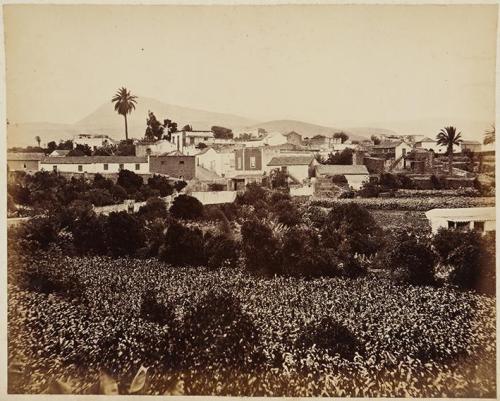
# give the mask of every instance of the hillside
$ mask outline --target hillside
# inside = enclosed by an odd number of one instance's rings
[[[46,122],[16,123],[8,125],[8,147],[36,145],[35,137],[40,135],[43,145],[52,140],[71,139],[75,134],[82,133],[106,134],[115,139],[124,139],[124,118],[116,113],[112,102],[106,102],[90,114],[73,124],[61,124]],[[164,103],[155,99],[139,97],[136,108],[128,117],[129,136],[133,138],[139,138],[143,137],[146,126],[148,111],[152,111],[160,121],[167,118],[177,122],[179,127],[189,124],[195,129],[208,129],[215,124],[235,129],[257,123],[253,120],[234,115],[201,110]]]
[[[285,133],[292,131],[298,132],[300,134],[304,137],[311,137],[317,135],[332,136],[334,133],[342,131],[348,134],[351,140],[361,140],[369,138],[371,135],[386,134],[394,134],[394,132],[386,129],[362,127],[358,128],[336,128],[323,126],[295,120],[275,120],[256,124],[245,128],[262,128],[270,132],[275,131]]]

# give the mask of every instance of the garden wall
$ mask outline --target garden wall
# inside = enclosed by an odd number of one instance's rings
[[[236,199],[237,191],[212,191],[208,192],[191,192],[189,195],[196,198],[204,205],[211,204],[215,204],[232,203]]]

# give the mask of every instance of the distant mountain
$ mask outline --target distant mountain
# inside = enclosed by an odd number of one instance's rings
[[[53,140],[70,139],[76,134],[81,133],[106,134],[115,139],[124,139],[124,118],[115,112],[112,101],[105,103],[90,114],[74,124],[61,124],[44,122],[22,123],[8,124],[8,147],[36,145],[35,137],[40,135],[43,145]],[[152,111],[160,121],[167,118],[177,122],[179,129],[189,123],[194,129],[203,130],[209,129],[214,125],[224,126],[234,130],[245,126],[255,124],[255,120],[234,115],[207,111],[167,104],[152,98],[139,97],[136,108],[128,117],[128,124],[129,138],[140,138],[144,136],[148,111]]]
[[[331,137],[334,133],[342,131],[349,135],[351,140],[361,140],[369,138],[371,135],[388,134],[395,134],[395,132],[386,129],[361,127],[359,128],[336,128],[323,126],[295,120],[275,120],[256,124],[245,128],[253,129],[258,128],[262,128],[270,132],[274,131],[284,133],[294,131],[300,134],[304,137],[312,137],[316,135],[325,135],[323,136]]]

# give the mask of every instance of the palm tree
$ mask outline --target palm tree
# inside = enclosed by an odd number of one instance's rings
[[[41,141],[41,140],[40,136],[36,136],[35,139],[38,145],[38,147],[40,147]]]
[[[486,145],[487,144],[495,143],[495,125],[492,125],[491,129],[485,131],[484,142],[482,142]]]
[[[129,91],[124,87],[119,88],[111,101],[115,103],[115,110],[119,114],[123,115],[125,120],[125,132],[126,140],[128,140],[127,114],[130,114],[135,108],[137,96],[131,95],[130,91]]]
[[[449,170],[449,174],[452,175],[453,167],[452,168],[453,156],[453,145],[459,145],[461,141],[461,133],[457,131],[455,127],[450,126],[444,128],[438,133],[436,137],[437,141],[437,145],[446,146],[447,150],[448,158]]]

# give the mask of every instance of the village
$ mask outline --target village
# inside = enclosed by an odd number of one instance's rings
[[[5,317],[0,332],[6,350],[0,371],[5,377],[0,399],[39,396],[162,396],[436,398],[493,398],[497,397],[496,117],[498,7],[494,5],[370,5],[324,4],[224,5],[205,5],[104,5],[10,4],[3,7],[5,50],[5,120],[6,234],[4,243]]]

